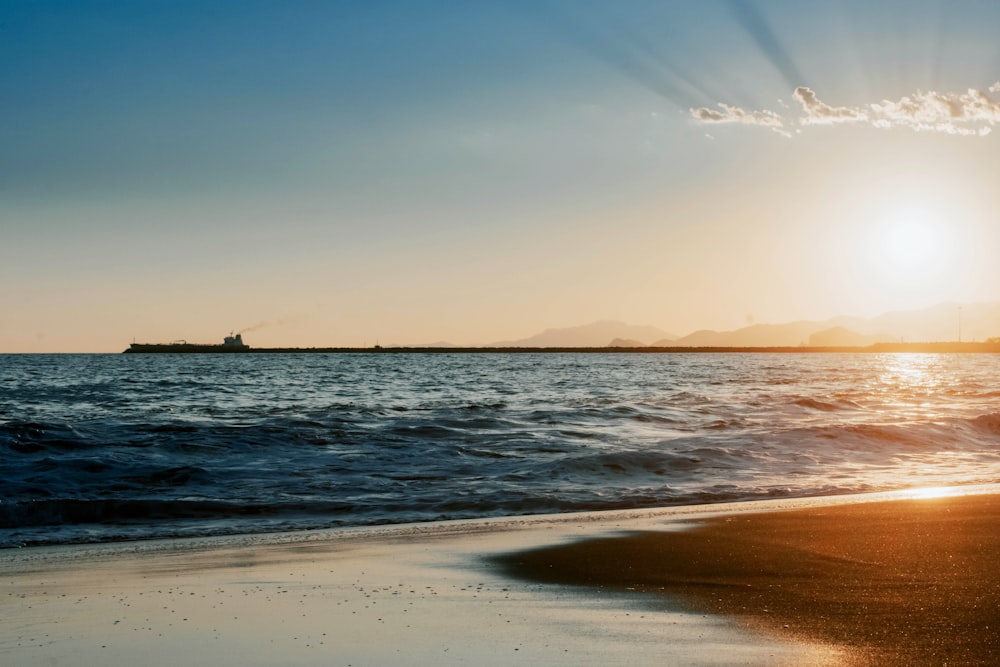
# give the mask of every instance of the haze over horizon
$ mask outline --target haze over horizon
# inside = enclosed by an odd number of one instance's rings
[[[446,340],[461,344],[520,339],[545,330],[607,319],[655,327],[681,336],[699,329],[734,330],[752,324],[873,316],[939,304],[1000,302],[998,151],[1000,112],[1000,49],[995,40],[1000,4],[967,1],[803,2],[716,0],[697,3],[628,1],[289,3],[64,2],[12,2],[0,24],[0,75],[9,104],[0,107],[0,352],[116,352],[130,342],[217,341],[231,330],[253,330],[252,346],[361,346]]]

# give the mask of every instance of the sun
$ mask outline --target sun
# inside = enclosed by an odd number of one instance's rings
[[[868,237],[867,261],[870,275],[881,288],[899,290],[940,288],[947,284],[956,269],[953,250],[954,242],[953,233],[946,217],[930,206],[911,203],[887,209],[872,219]]]
[[[935,254],[941,240],[940,225],[926,209],[915,208],[894,211],[881,220],[877,230],[875,241],[880,247],[881,253],[890,270],[909,271],[917,271],[936,260]]]

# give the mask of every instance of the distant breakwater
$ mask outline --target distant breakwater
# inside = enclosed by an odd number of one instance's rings
[[[123,352],[135,354],[371,354],[499,354],[578,353],[812,353],[1000,353],[1000,342],[917,342],[913,343],[879,343],[868,346],[775,346],[741,347],[712,346],[708,347],[450,347],[263,347],[185,344],[134,344]]]

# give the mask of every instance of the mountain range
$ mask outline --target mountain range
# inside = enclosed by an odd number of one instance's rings
[[[675,336],[654,326],[630,325],[619,321],[609,320],[601,320],[590,324],[566,328],[558,328],[548,329],[531,337],[518,340],[494,342],[483,347],[603,347],[616,340],[623,340],[643,346],[657,340],[677,338]],[[619,344],[615,346],[635,346]]]
[[[1000,336],[1000,302],[970,304],[944,303],[920,310],[894,311],[870,318],[841,316],[821,321],[799,321],[781,324],[758,324],[729,331],[700,330],[679,338],[653,326],[638,326],[612,320],[604,320],[585,325],[566,328],[549,329],[528,338],[492,343],[485,347],[733,347],[793,346],[865,346],[880,342],[982,341],[988,338]]]

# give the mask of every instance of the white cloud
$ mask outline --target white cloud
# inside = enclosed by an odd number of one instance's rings
[[[803,115],[798,118],[786,118],[771,110],[747,110],[719,102],[718,109],[706,108],[689,109],[693,119],[703,123],[728,123],[765,126],[787,137],[792,136],[784,127],[796,124],[803,126],[842,124],[847,123],[864,124],[879,128],[905,127],[918,131],[927,131],[966,136],[986,136],[1000,120],[1000,101],[987,93],[1000,93],[1000,81],[985,90],[970,89],[963,93],[935,92],[918,92],[895,101],[887,100],[867,105],[868,109],[856,107],[834,107],[820,100],[813,90],[804,86],[797,87],[793,94],[802,106]]]
[[[906,96],[897,101],[885,100],[881,103],[870,105],[874,113],[873,124],[878,127],[908,127],[920,131],[934,131],[950,134],[983,136],[991,131],[992,126],[1000,121],[1000,102],[989,97],[985,92],[970,88],[966,93],[919,92],[912,96]],[[995,84],[987,90],[1000,93],[1000,84]]]
[[[799,86],[793,93],[795,97],[801,104],[806,115],[800,121],[803,125],[818,124],[829,124],[851,122],[864,122],[869,118],[863,110],[847,107],[833,107],[819,100],[816,95],[810,88]]]
[[[777,114],[769,110],[749,111],[719,102],[718,107],[722,110],[712,109],[704,107],[690,110],[691,115],[697,120],[704,123],[733,123],[771,127],[781,127],[784,123],[783,119]]]

